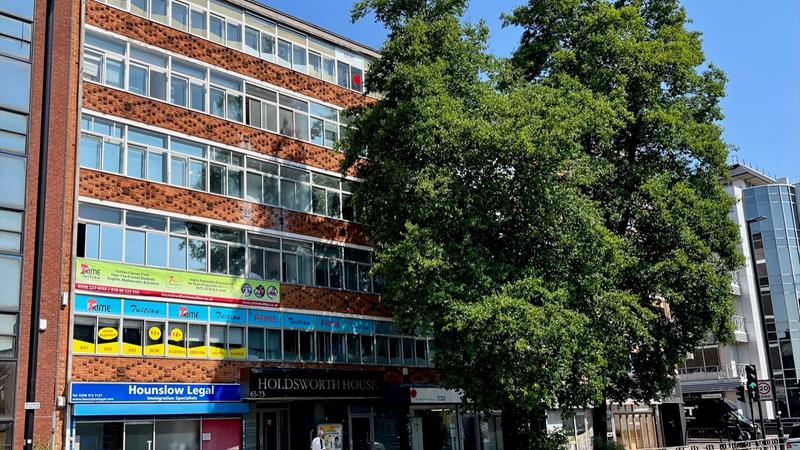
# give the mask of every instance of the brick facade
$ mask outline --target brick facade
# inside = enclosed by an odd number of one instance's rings
[[[213,116],[89,82],[83,82],[83,106],[91,110],[135,121],[140,123],[194,136],[216,142],[242,148],[330,171],[340,172],[344,155],[337,151]],[[355,175],[355,170],[351,168],[347,175]]]
[[[81,196],[167,211],[209,219],[221,220],[226,222],[294,233],[347,243],[369,245],[369,241],[364,232],[363,226],[355,223],[255,203],[214,194],[195,191],[168,185],[82,168],[80,172],[79,192]]]
[[[80,35],[80,3],[76,1],[54,2],[52,64],[47,172],[47,182],[44,224],[43,254],[40,307],[40,318],[47,323],[46,329],[38,333],[37,375],[35,399],[41,406],[34,414],[34,446],[52,441],[58,449],[62,444],[65,409],[56,406],[56,397],[65,395],[68,349],[69,309],[61,306],[61,293],[69,291],[71,275],[72,245],[72,228],[76,167],[76,145],[78,114]],[[23,254],[23,278],[19,320],[18,367],[15,404],[14,437],[13,449],[23,449],[27,379],[34,270],[35,239],[37,216],[39,158],[43,112],[43,85],[44,81],[46,22],[44,1],[36,0],[32,45],[31,109],[29,128],[27,180],[27,197]]]
[[[330,368],[330,365],[313,363],[297,364],[285,363],[222,361],[168,358],[141,358],[119,357],[87,356],[75,355],[73,362],[73,381],[93,381],[116,382],[128,381],[147,382],[233,383],[241,381],[241,370],[253,367],[302,368],[306,369],[319,368]],[[402,368],[390,366],[366,366],[341,364],[335,367],[344,370],[373,371],[383,372],[385,381],[389,383],[399,383],[430,384],[438,381],[434,371],[428,368],[408,368],[408,374],[404,376]]]
[[[346,108],[363,105],[373,100],[367,96],[325,81],[283,67],[189,34],[94,1],[90,0],[86,2],[86,23],[132,39],[183,55],[189,58],[204,62],[276,85],[288,88],[295,92]]]

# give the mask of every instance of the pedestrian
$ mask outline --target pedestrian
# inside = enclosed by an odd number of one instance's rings
[[[325,447],[324,440],[324,436],[325,436],[324,432],[319,432],[317,436],[312,439],[311,443],[310,450],[327,450]]]

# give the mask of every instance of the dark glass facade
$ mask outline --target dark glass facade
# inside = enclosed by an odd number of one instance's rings
[[[772,363],[772,371],[779,406],[784,417],[800,417],[800,383],[797,378],[800,365],[800,251],[798,247],[798,231],[800,224],[798,218],[797,187],[787,184],[772,184],[745,189],[743,195],[746,220],[751,220],[763,216],[764,220],[751,223],[752,256],[755,261],[757,277]]]

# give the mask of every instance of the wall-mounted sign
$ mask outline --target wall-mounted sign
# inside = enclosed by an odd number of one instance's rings
[[[462,403],[462,396],[460,392],[456,390],[439,388],[425,387],[411,387],[409,390],[410,403],[417,404],[458,404]]]
[[[228,276],[176,271],[118,263],[77,258],[75,289],[111,294],[155,296],[180,299],[264,306],[278,306],[280,302],[280,283],[274,281],[254,280]]]
[[[338,371],[316,370],[294,370],[251,368],[249,372],[249,391],[245,397],[252,399],[283,398],[320,398],[324,397],[355,398],[379,398],[385,396],[385,386],[382,372],[370,371]]]
[[[117,298],[100,297],[83,295],[75,295],[75,311],[81,313],[86,313],[100,315],[119,315],[121,310],[121,299]]]
[[[240,402],[241,392],[239,384],[205,384],[183,383],[103,383],[75,382],[70,385],[70,403],[138,403],[161,402]]]

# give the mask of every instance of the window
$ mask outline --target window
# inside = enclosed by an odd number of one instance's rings
[[[206,23],[206,12],[192,9],[190,14],[191,22],[191,32],[200,36],[205,37],[206,35],[207,24]]]
[[[283,330],[284,345],[283,348],[283,359],[287,361],[295,361],[299,360],[299,332],[294,330]]]
[[[21,253],[22,249],[23,214],[20,212],[0,209],[0,251],[15,253]]]
[[[347,335],[347,363],[360,363],[361,351],[360,347],[361,341],[359,336],[355,335]]]
[[[271,360],[278,360],[282,359],[282,338],[280,330],[272,330],[268,329],[265,330],[266,348],[266,359]]]
[[[168,351],[168,355],[171,356],[183,357],[187,356],[186,346],[187,338],[187,325],[182,323],[170,323],[169,326],[170,331],[167,343]]]
[[[345,361],[346,357],[346,335],[333,333],[331,336],[331,361],[340,363]]]
[[[30,72],[31,68],[30,64],[19,60],[0,55],[0,65],[3,69],[3,76],[4,80],[14,80],[13,83],[6,82],[0,83],[0,107],[3,107],[20,111],[25,112],[29,111],[30,91]]]
[[[428,366],[427,353],[427,341],[423,339],[416,339],[415,342],[415,346],[416,366]]]
[[[145,335],[145,341],[144,354],[152,356],[160,356],[164,355],[164,346],[165,324],[161,322],[157,322],[147,321],[145,327],[146,332]]]
[[[406,338],[402,338],[403,352],[403,364],[409,366],[414,366],[415,364],[414,350],[415,346],[414,339]]]
[[[0,14],[0,52],[26,60],[30,60],[31,54],[30,48],[31,39],[32,25],[28,23],[6,16]]]
[[[125,319],[123,322],[122,349],[122,353],[128,355],[141,355],[143,350],[143,332],[144,322],[140,320],[135,320]]]
[[[190,324],[188,326],[189,330],[189,334],[187,342],[188,351],[187,353],[189,357],[198,357],[205,358],[208,354],[205,339],[206,329],[206,325]]]
[[[96,343],[96,319],[92,317],[88,317],[74,316],[73,337],[72,351],[76,353],[95,353],[96,349],[95,345]]]
[[[347,64],[337,60],[337,84],[342,87],[349,88],[350,86],[350,66]]]
[[[209,356],[213,359],[222,359],[226,357],[225,343],[226,339],[225,338],[226,327],[218,325],[211,325],[209,329]]]
[[[398,365],[403,363],[402,354],[401,338],[393,337],[389,337],[389,363],[392,364]]]
[[[188,31],[189,11],[188,5],[176,1],[172,1],[172,26],[180,30],[184,31]]]
[[[299,339],[300,359],[303,361],[312,361],[315,359],[314,338],[314,332],[302,332],[302,330],[299,334]]]
[[[13,417],[14,408],[14,404],[16,396],[16,379],[17,375],[16,366],[16,362],[0,362],[0,394],[0,417],[9,418]]]
[[[28,116],[16,113],[10,111],[0,110],[0,151],[4,151],[23,155],[27,153]]]
[[[180,420],[161,420],[155,421],[155,444],[152,448],[159,449],[169,449],[178,448],[188,450],[200,450],[201,444],[200,420],[192,420],[182,419]]]
[[[389,364],[390,360],[389,351],[389,338],[386,336],[376,336],[375,340],[375,344],[376,362],[379,364]]]
[[[372,336],[361,336],[361,362],[364,364],[375,364],[375,354],[374,341]]]
[[[118,354],[120,349],[119,341],[120,341],[119,331],[120,319],[100,317],[98,319],[97,332],[96,336],[97,342],[96,352],[102,354]]]
[[[247,348],[248,358],[260,360],[266,359],[265,343],[264,338],[264,329],[251,327],[248,330],[248,346]]]
[[[278,59],[278,63],[287,67],[291,68],[292,64],[292,52],[291,48],[292,44],[290,42],[278,39],[277,53]]]

